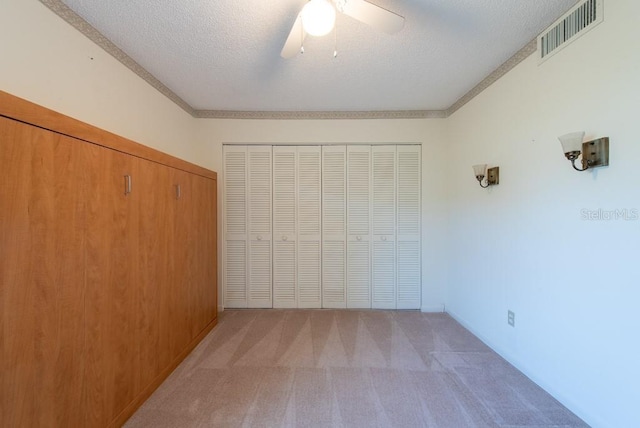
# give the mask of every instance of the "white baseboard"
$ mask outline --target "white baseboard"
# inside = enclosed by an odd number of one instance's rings
[[[437,305],[435,306],[425,306],[421,307],[420,311],[424,313],[441,313],[445,312],[445,308],[444,305]]]
[[[604,427],[608,425],[593,415],[581,405],[554,388],[541,376],[534,372],[527,363],[491,341],[481,334],[462,318],[452,311],[448,310],[445,312],[484,343],[490,348],[539,386],[560,402],[571,411],[586,422],[588,421],[593,426],[600,426]]]

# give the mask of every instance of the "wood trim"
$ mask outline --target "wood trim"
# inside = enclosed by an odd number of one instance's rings
[[[125,423],[167,378],[177,367],[192,351],[217,324],[217,317],[205,327],[173,361],[168,367],[163,370],[161,374],[155,378],[125,409],[109,424],[109,428],[115,428],[123,426]]]
[[[217,179],[217,173],[125,138],[62,114],[0,90],[0,115],[88,142],[168,166],[215,180]]]

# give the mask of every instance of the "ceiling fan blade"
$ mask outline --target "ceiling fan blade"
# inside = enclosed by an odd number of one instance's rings
[[[288,37],[282,49],[281,53],[281,57],[288,59],[293,57],[299,53],[306,34],[302,26],[302,19],[299,13],[293,25]]]
[[[403,28],[404,22],[404,17],[381,7],[375,5],[363,0],[346,0],[343,7],[339,7],[338,10],[351,17],[371,26],[376,29],[390,34],[398,32]]]

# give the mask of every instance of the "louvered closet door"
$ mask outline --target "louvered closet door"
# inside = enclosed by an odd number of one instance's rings
[[[378,309],[396,309],[396,244],[395,240],[396,214],[396,146],[372,146],[372,307]]]
[[[346,146],[323,146],[322,151],[322,292],[322,307],[327,308],[346,308],[346,194]]]
[[[225,307],[266,307],[385,308],[420,309],[421,273],[421,149],[419,145],[399,145],[395,146],[255,146],[251,147],[225,146],[225,244]]]
[[[247,203],[247,171],[248,163],[246,146],[223,146],[224,170],[224,275],[223,279],[224,295],[224,306],[230,308],[246,308],[248,303],[247,294],[248,279],[247,274],[247,236],[248,232]]]
[[[321,150],[319,146],[299,146],[297,150],[297,234],[297,274],[298,308],[318,308],[322,307],[321,289]]]
[[[296,146],[273,146],[273,222],[274,238],[273,242],[274,256],[274,274],[273,278],[274,308],[297,308],[296,266],[297,268],[296,229]]]
[[[251,146],[247,147],[248,163],[248,227],[249,231],[248,266],[248,308],[272,308],[272,250],[271,246],[272,208],[271,192],[272,178],[272,146]]]
[[[421,305],[421,147],[417,145],[405,145],[397,147],[397,237],[397,309],[419,309]]]
[[[347,282],[346,286],[347,294],[347,308],[371,308],[371,302],[370,281],[371,277],[370,266],[370,220],[371,208],[370,187],[371,153],[369,146],[347,146]]]

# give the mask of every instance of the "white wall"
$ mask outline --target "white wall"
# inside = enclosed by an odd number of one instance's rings
[[[195,163],[199,162],[191,147],[196,120],[47,8],[36,0],[1,0],[0,5],[0,90],[4,91],[143,144]]]
[[[639,133],[640,95],[639,2],[632,0],[605,0],[605,21],[540,66],[534,54],[447,120],[449,146],[449,278],[445,309],[590,424],[597,427],[621,427],[640,426],[640,400],[638,352],[640,348],[640,189],[640,152]],[[587,138],[607,136],[611,139],[610,166],[589,172],[575,172],[563,155],[557,135],[584,129]],[[500,166],[501,185],[488,189],[479,189],[470,167],[477,162]],[[633,220],[584,220],[584,210],[626,210]],[[507,309],[515,311],[515,329],[507,325]]]
[[[422,266],[423,270],[422,311],[443,311],[444,293],[446,281],[446,255],[441,251],[445,242],[446,222],[445,190],[444,185],[446,146],[444,142],[444,121],[439,119],[373,120],[241,120],[204,119],[198,122],[198,140],[200,144],[200,157],[209,161],[205,166],[219,172],[218,191],[220,196],[218,230],[222,231],[222,187],[223,181],[222,144],[249,144],[253,143],[280,144],[371,143],[422,143],[422,169],[423,241]],[[222,254],[221,239],[217,253]],[[221,272],[219,268],[219,284],[222,285]],[[220,288],[219,295],[223,296]]]

